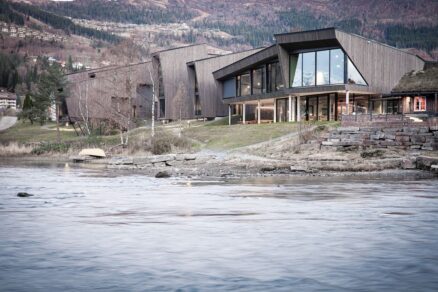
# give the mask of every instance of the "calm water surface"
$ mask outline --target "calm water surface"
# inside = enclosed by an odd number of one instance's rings
[[[217,291],[230,290],[253,291],[433,291],[438,289],[438,180],[398,180],[391,182],[380,179],[326,178],[250,179],[238,181],[189,181],[185,179],[157,179],[139,175],[116,174],[103,171],[65,168],[2,166],[0,170],[0,291],[84,291],[89,290],[118,291]],[[36,195],[30,198],[19,198],[15,195],[22,190]]]

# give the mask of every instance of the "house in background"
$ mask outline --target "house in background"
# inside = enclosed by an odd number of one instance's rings
[[[12,109],[16,109],[17,106],[16,101],[16,94],[8,92],[6,89],[2,88],[0,88],[0,108],[5,109],[11,108]]]
[[[413,115],[418,117],[437,114],[438,112],[438,62],[426,62],[424,68],[421,70],[408,72],[403,76],[387,98],[387,103],[392,103],[393,105],[394,112]]]
[[[343,115],[393,112],[394,104],[383,101],[382,96],[390,93],[403,76],[408,72],[420,70],[424,67],[425,62],[417,56],[387,45],[333,28],[275,35],[276,44],[214,72],[214,77],[221,84],[220,88],[224,103],[229,106],[229,114],[239,114],[243,123],[250,122],[254,123],[309,120],[316,121],[338,120]]]

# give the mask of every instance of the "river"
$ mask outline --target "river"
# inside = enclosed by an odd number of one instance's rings
[[[402,179],[354,177],[297,177],[205,180],[181,178],[157,179],[137,174],[57,166],[53,167],[0,166],[0,291],[222,291],[226,290],[251,291],[436,291],[438,285],[438,180],[406,178]],[[21,199],[15,195],[24,191],[35,196]]]

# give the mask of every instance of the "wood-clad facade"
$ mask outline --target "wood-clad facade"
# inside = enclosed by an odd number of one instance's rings
[[[199,117],[212,118],[220,116],[224,116],[228,114],[228,108],[222,102],[221,88],[218,83],[214,78],[212,72],[215,71],[232,63],[260,51],[260,48],[246,51],[207,58],[187,63],[189,74],[190,83],[191,85],[189,91],[191,97],[195,102],[194,106],[195,110],[195,117]]]
[[[158,86],[159,111],[158,118],[166,120],[188,119],[192,119],[196,117],[195,110],[194,92],[192,90],[192,84],[194,84],[193,76],[190,77],[189,70],[187,63],[197,60],[229,53],[205,44],[200,44],[161,51],[153,54],[153,66],[157,76]]]
[[[230,105],[229,114],[236,113],[240,115],[243,123],[248,122],[248,107],[251,115],[258,123],[265,122],[311,120],[336,120],[346,114],[395,113],[393,104],[382,100],[382,95],[389,94],[402,77],[407,72],[423,69],[424,62],[420,57],[390,46],[333,28],[275,35],[277,44],[218,70],[213,73],[216,80],[226,89],[233,85],[236,89],[234,95],[222,94],[224,104]]]
[[[67,110],[70,121],[75,122],[83,122],[85,119],[91,122],[109,121],[123,117],[129,117],[133,120],[140,119],[151,119],[152,95],[152,84],[149,72],[152,72],[152,62],[142,63],[124,66],[116,66],[69,74],[67,76],[69,86],[66,101]]]

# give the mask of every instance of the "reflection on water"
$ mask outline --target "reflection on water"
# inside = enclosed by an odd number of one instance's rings
[[[250,291],[353,290],[432,291],[438,287],[438,213],[437,180],[406,180],[335,178],[264,178],[237,180],[209,181],[178,179],[157,179],[139,175],[120,175],[99,170],[86,170],[69,167],[38,168],[34,167],[2,167],[0,173],[0,290],[47,291],[72,290],[183,290],[235,290]],[[29,198],[18,198],[16,194],[23,191],[35,194]]]

